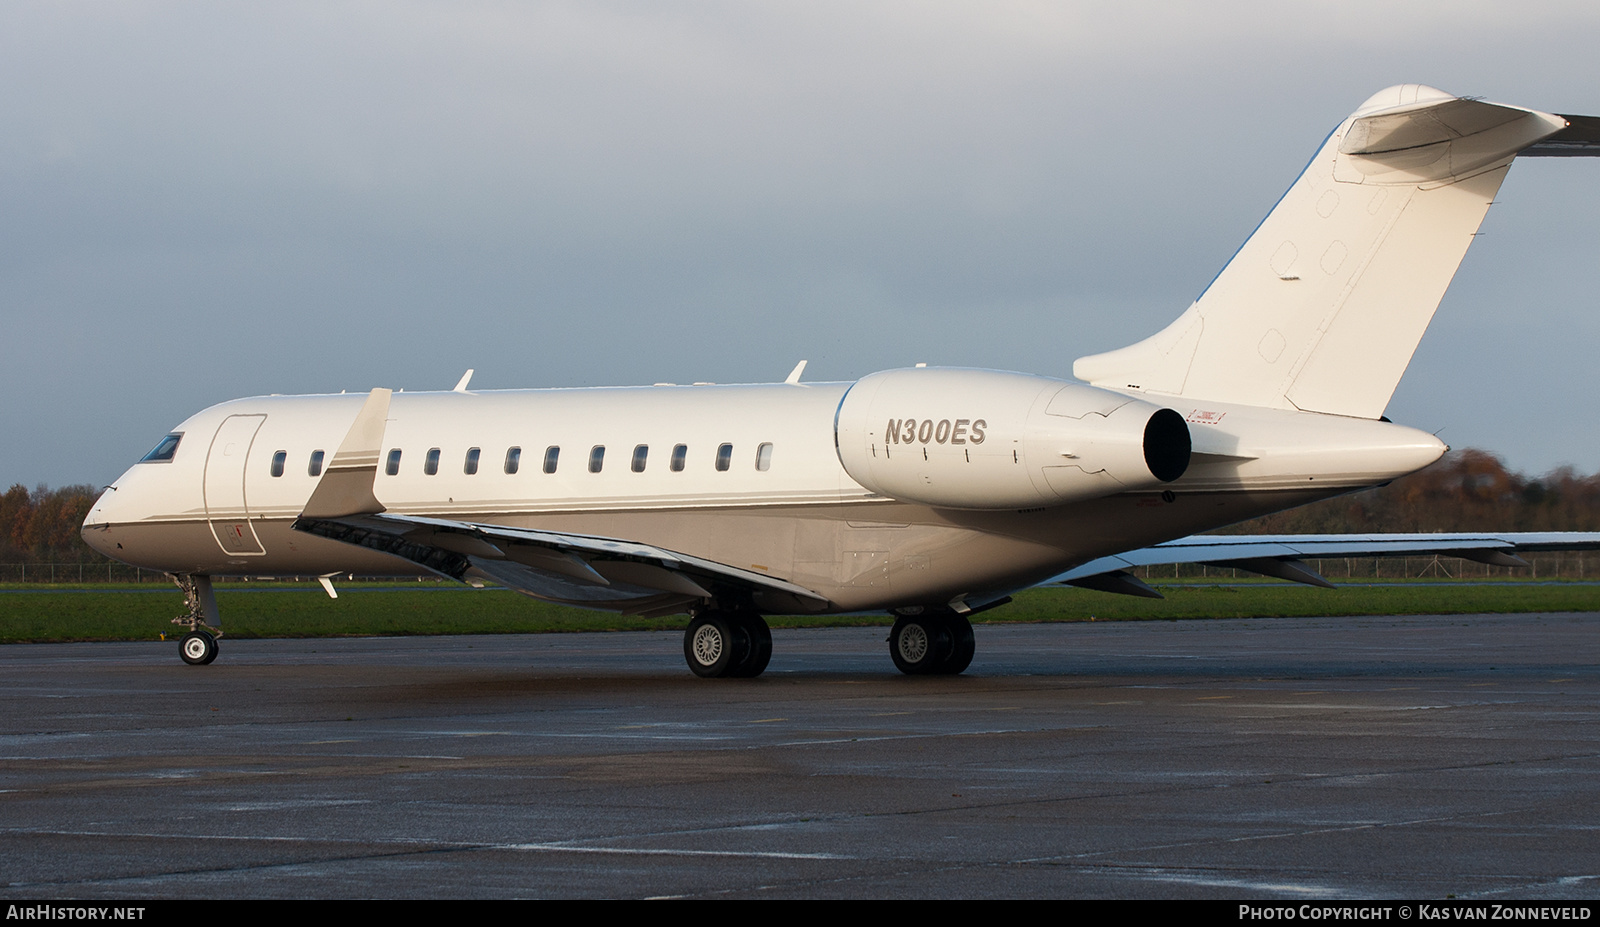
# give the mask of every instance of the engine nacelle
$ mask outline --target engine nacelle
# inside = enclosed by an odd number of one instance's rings
[[[1122,394],[1078,383],[1022,374],[961,368],[911,368],[874,373],[854,383],[841,402],[835,421],[836,444],[842,465],[851,477],[870,490],[896,499],[949,508],[978,509],[1031,508],[1100,497],[1131,490],[1154,489],[1181,476],[1188,467],[1191,445],[1187,424],[1178,413]]]

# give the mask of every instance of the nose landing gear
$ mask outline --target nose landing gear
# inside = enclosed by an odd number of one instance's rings
[[[211,663],[217,656],[218,646],[215,638],[204,631],[191,631],[183,636],[180,641],[180,653],[184,662],[193,665],[205,665]]]
[[[184,662],[193,665],[204,665],[212,663],[218,654],[218,639],[224,634],[220,628],[220,615],[215,599],[210,576],[191,574],[169,574],[184,595],[188,612],[173,619],[172,623],[188,629],[180,640],[180,655]]]

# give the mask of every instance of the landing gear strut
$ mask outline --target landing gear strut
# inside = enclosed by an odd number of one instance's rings
[[[705,610],[696,613],[686,629],[684,641],[685,658],[691,670],[698,676],[711,678],[720,677],[751,678],[759,675],[766,669],[771,657],[772,642],[770,629],[762,617],[753,611],[733,611]]]
[[[169,574],[184,595],[188,612],[173,619],[172,623],[188,629],[180,640],[180,655],[184,662],[193,665],[204,665],[212,663],[218,654],[217,639],[221,637],[220,616],[216,603],[210,577],[206,575]]]
[[[975,643],[971,624],[963,615],[952,613],[927,613],[918,615],[898,617],[888,639],[891,658],[901,672],[913,675],[954,675],[963,672],[970,664],[975,652]]]

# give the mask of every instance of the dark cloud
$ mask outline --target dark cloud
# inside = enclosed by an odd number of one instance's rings
[[[0,302],[8,333],[0,348],[5,403],[0,482],[107,482],[175,422],[204,405],[243,394],[393,387],[447,388],[471,365],[481,387],[779,379],[804,355],[812,378],[849,378],[919,360],[1069,375],[1072,358],[1144,338],[1182,310],[1263,215],[1328,130],[1375,89],[1405,80],[1561,112],[1600,112],[1593,48],[1597,15],[1585,6],[1307,4],[1106,6],[1041,3],[650,3],[506,4],[8,4],[0,18]],[[1514,467],[1600,466],[1586,404],[1595,322],[1600,164],[1518,164],[1389,410],[1393,418],[1506,454]]]

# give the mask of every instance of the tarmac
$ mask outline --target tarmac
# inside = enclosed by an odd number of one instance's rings
[[[889,663],[884,628],[775,631],[772,667],[758,680],[700,680],[684,667],[680,634],[659,633],[224,641],[218,662],[203,668],[179,663],[175,642],[0,646],[0,896],[12,899],[329,898],[915,898],[1562,899],[1600,896],[1600,613],[1558,614],[978,625],[978,657],[960,678],[904,678]]]

